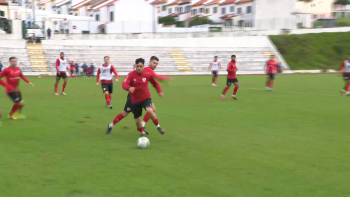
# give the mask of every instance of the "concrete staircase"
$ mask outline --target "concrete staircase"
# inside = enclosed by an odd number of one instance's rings
[[[170,52],[172,56],[172,57],[174,60],[177,66],[180,71],[187,71],[192,72],[192,69],[190,68],[186,59],[184,56],[182,51],[172,51]]]
[[[27,49],[30,61],[32,66],[32,70],[35,72],[45,72],[49,71],[48,65],[47,64],[47,60],[44,53],[44,50],[41,44],[27,44]]]

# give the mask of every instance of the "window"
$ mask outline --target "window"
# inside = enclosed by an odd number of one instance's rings
[[[210,9],[208,7],[206,10],[206,14],[210,14]]]
[[[226,8],[222,8],[221,10],[221,14],[226,14]]]
[[[193,9],[195,10],[192,10],[192,15],[197,15],[197,9]]]
[[[200,8],[199,11],[199,13],[204,13],[204,8]]]
[[[251,13],[251,6],[248,6],[246,9],[246,13],[249,13],[247,14]]]
[[[78,13],[75,13],[75,16],[78,16]]]
[[[238,14],[241,14],[242,12],[242,8],[238,8],[237,11]]]
[[[180,14],[181,13],[183,12],[182,7],[179,7],[178,9]]]
[[[190,12],[191,10],[191,6],[187,6],[185,7],[186,11],[186,12]]]
[[[178,12],[178,7],[176,7],[175,10],[175,12]]]
[[[73,13],[69,13],[69,15],[73,15]]]
[[[217,7],[214,7],[213,9],[213,13],[216,14],[217,12]]]
[[[95,20],[98,21],[100,21],[100,15],[98,14],[95,15]]]
[[[230,6],[230,12],[234,12],[235,11],[235,7],[234,6]]]
[[[168,14],[172,14],[172,8],[169,8],[168,10]]]
[[[61,13],[60,9],[58,12],[57,10],[57,14],[61,14]]]
[[[167,6],[165,5],[163,6],[162,7],[162,11],[166,11],[167,10]]]
[[[319,15],[315,14],[313,15],[313,19],[315,19],[319,17],[317,16]]]
[[[323,14],[322,13],[321,18],[325,18],[325,15]]]
[[[114,21],[114,12],[112,10],[110,13],[110,21]]]
[[[45,10],[45,7],[41,8],[44,10]]]
[[[91,14],[90,17],[93,17],[93,14]]]
[[[0,16],[3,17],[5,16],[5,12],[0,10]]]

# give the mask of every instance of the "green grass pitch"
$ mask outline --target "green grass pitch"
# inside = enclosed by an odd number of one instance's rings
[[[168,131],[164,136],[160,135],[151,121],[146,126],[151,144],[148,150],[137,149],[136,143],[139,136],[132,115],[126,118],[116,125],[111,136],[105,136],[107,126],[117,114],[123,110],[127,93],[121,87],[121,82],[114,84],[113,110],[107,109],[101,88],[96,86],[96,79],[86,78],[69,80],[66,91],[67,96],[54,96],[54,78],[28,78],[37,86],[33,88],[22,81],[20,86],[26,105],[24,109],[27,119],[14,121],[5,119],[12,105],[1,87],[0,102],[4,116],[0,130],[0,197],[109,197],[113,196],[124,197],[280,197],[341,197],[350,195],[350,158],[349,111],[350,97],[340,97],[340,90],[343,86],[342,78],[336,75],[280,75],[275,82],[274,92],[264,92],[266,78],[262,76],[239,76],[240,88],[237,95],[238,101],[230,99],[233,87],[229,91],[225,100],[221,100],[220,96],[227,77],[219,76],[218,87],[211,87],[211,77],[178,77],[166,84],[162,83],[164,91],[164,99],[159,98],[154,89],[150,87],[161,126]]]

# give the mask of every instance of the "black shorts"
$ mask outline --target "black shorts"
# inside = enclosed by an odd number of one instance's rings
[[[238,79],[236,78],[234,79],[227,79],[227,85],[231,86],[232,83],[238,83]]]
[[[153,107],[152,103],[151,98],[148,98],[139,103],[132,103],[132,111],[134,115],[134,119],[136,119],[142,116],[142,109],[151,108]]]
[[[272,79],[273,81],[275,79],[275,75],[277,74],[273,73],[268,73],[268,78]]]
[[[113,83],[102,83],[102,85],[101,86],[104,93],[107,91],[111,94],[113,93]]]
[[[212,71],[213,76],[216,78],[218,77],[218,71]]]
[[[58,79],[62,79],[60,78],[66,79],[67,78],[67,74],[65,73],[60,73],[60,74],[59,76],[57,72],[56,78]]]
[[[18,102],[22,101],[21,93],[15,92],[11,92],[13,93],[7,93],[8,97],[14,102],[12,103],[20,103]]]
[[[350,80],[350,74],[345,73],[343,74],[344,80]]]
[[[130,97],[130,95],[128,94],[126,103],[124,109],[124,111],[130,113],[132,110],[132,105]]]

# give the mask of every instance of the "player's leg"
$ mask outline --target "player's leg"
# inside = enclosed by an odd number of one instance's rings
[[[237,92],[239,88],[239,83],[237,79],[236,79],[234,83],[235,88],[234,89],[233,93],[231,97],[235,100],[237,100],[236,95]]]
[[[142,113],[142,103],[133,103],[132,106],[132,111],[134,115],[134,118],[136,123],[137,129],[141,134],[141,136],[145,136],[149,133],[146,132],[144,127],[142,127],[141,119]]]
[[[66,95],[64,91],[67,85],[67,77],[66,73],[61,73],[62,77],[64,80],[64,82],[61,94],[64,95]]]
[[[113,90],[113,83],[109,83],[108,86],[109,98],[110,102],[111,104]],[[112,105],[110,104],[110,109],[112,109]]]
[[[13,93],[8,93],[9,98],[13,101],[14,104],[8,116],[9,116],[9,119],[18,119],[19,117],[20,116],[14,115],[18,110],[18,109],[22,108],[24,104],[19,93],[15,92],[11,92]]]
[[[272,73],[270,77],[270,90],[273,91],[273,87],[275,78],[275,74]]]
[[[147,112],[144,117],[142,122],[142,126],[145,127],[145,124],[150,120],[150,116]],[[156,108],[153,102],[152,105],[153,112],[156,112]]]
[[[160,127],[158,119],[152,107],[153,107],[152,102],[150,98],[149,98],[145,100],[144,100],[142,104],[142,106],[150,116],[150,117],[152,120],[157,129],[160,133],[161,134],[165,134],[165,130],[164,130]]]
[[[213,73],[213,86],[217,86],[217,83],[218,73],[219,72],[215,71]]]
[[[126,103],[124,107],[124,108],[123,112],[117,115],[113,121],[109,124],[106,134],[109,135],[110,135],[114,126],[115,125],[121,121],[123,119],[128,116],[128,115],[132,110],[132,106],[129,95],[128,95]]]
[[[347,81],[346,92],[347,90],[347,95],[350,96],[350,75],[349,73],[349,77]]]
[[[346,94],[350,95],[350,74],[343,74],[345,84],[343,89],[342,92],[343,95],[346,96]]]
[[[227,84],[226,82],[227,86],[224,88],[221,98],[222,96],[223,101],[225,99],[225,95],[229,89],[232,83],[232,80],[228,79],[227,80]]]
[[[58,95],[58,88],[59,82],[61,78],[61,73],[59,76],[57,73],[56,77],[55,90],[55,95]]]

